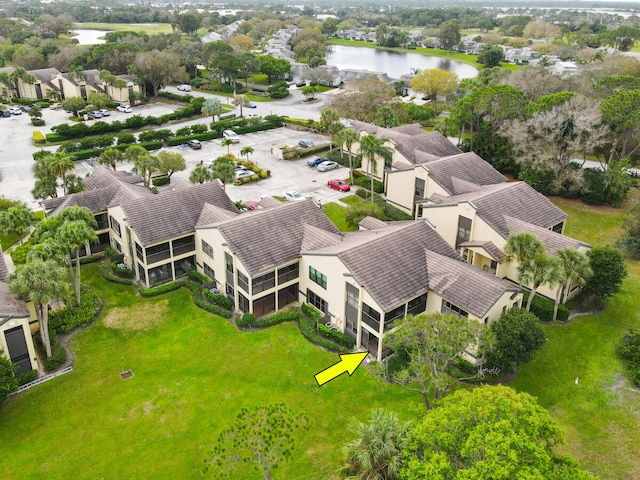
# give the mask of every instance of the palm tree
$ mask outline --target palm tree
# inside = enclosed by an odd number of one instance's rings
[[[8,72],[0,72],[0,84],[5,85],[2,91],[2,95],[0,95],[10,101],[12,94],[12,90],[14,89],[14,85]]]
[[[555,301],[553,320],[556,320],[558,307],[561,298],[566,296],[566,291],[569,287],[571,283],[582,287],[593,274],[588,257],[579,251],[571,249],[562,249],[557,252],[557,260],[560,266],[563,278],[560,284]]]
[[[51,155],[48,164],[50,170],[53,175],[62,179],[63,187],[63,191],[66,196],[67,191],[66,174],[75,168],[75,162],[74,164],[75,157],[63,152],[56,152]]]
[[[35,218],[33,214],[26,205],[21,204],[14,207],[12,207],[3,212],[0,212],[0,232],[7,234],[14,233],[19,236],[20,243],[22,244],[24,237],[29,231],[31,226],[35,225]]]
[[[345,129],[345,127],[342,123],[338,122],[335,122],[330,125],[327,130],[327,134],[329,135],[330,139],[330,152],[332,152],[333,142],[336,135],[341,131]]]
[[[340,144],[345,146],[347,149],[349,164],[350,180],[351,185],[354,183],[353,170],[353,157],[352,146],[360,140],[360,135],[355,129],[347,128],[338,132],[337,139]]]
[[[544,247],[541,241],[531,233],[526,232],[522,232],[509,236],[504,248],[505,260],[508,262],[515,261],[521,264],[526,261],[533,259],[536,256],[544,253]],[[522,288],[522,282],[519,282],[519,287]]]
[[[254,154],[254,148],[249,146],[244,146],[240,151],[240,155],[246,157],[247,161],[249,161],[249,157],[253,152]]]
[[[10,290],[15,294],[29,297],[35,306],[42,342],[46,351],[47,358],[51,356],[51,348],[48,323],[48,312],[50,303],[54,300],[66,297],[68,290],[68,285],[64,278],[65,276],[64,268],[53,260],[32,259],[17,269],[16,274],[11,276],[9,282]]]
[[[227,146],[228,150],[228,154],[230,154],[230,146],[234,144],[234,143],[233,139],[229,138],[223,138],[221,142],[222,147],[223,146]]]
[[[401,452],[411,427],[411,423],[401,423],[395,413],[381,409],[372,410],[371,418],[368,423],[356,421],[350,425],[349,430],[357,437],[346,446],[346,461],[340,472],[343,477],[362,480],[394,480],[398,478],[401,464]]]
[[[116,172],[116,164],[123,161],[124,157],[122,151],[113,147],[109,147],[102,151],[98,160],[98,163],[102,165],[109,166]]]
[[[536,255],[533,259],[528,259],[521,263],[518,268],[518,277],[521,282],[527,284],[531,284],[532,286],[525,310],[530,311],[532,301],[539,287],[545,284],[552,288],[559,284],[563,280],[562,270],[559,263],[556,258],[547,256],[545,253]]]
[[[206,115],[212,115],[212,121],[215,121],[215,115],[219,115],[224,112],[224,110],[221,103],[219,99],[213,98],[209,98],[203,102],[201,111]]]
[[[189,177],[190,182],[196,184],[202,184],[212,179],[212,173],[210,169],[206,167],[199,163],[192,171]]]
[[[243,117],[243,107],[245,107],[249,108],[251,105],[251,101],[244,95],[241,95],[237,96],[237,103],[240,107],[240,117]]]
[[[378,138],[374,135],[368,134],[361,138],[360,146],[360,150],[362,157],[367,159],[369,167],[369,172],[371,184],[371,202],[373,202],[374,188],[374,180],[373,176],[377,174],[377,164],[376,157],[380,157],[384,159],[385,164],[391,161],[393,154],[393,150],[389,147],[384,146],[388,139]]]
[[[89,226],[86,221],[80,220],[74,221],[65,221],[59,228],[56,236],[59,242],[65,246],[74,253],[76,261],[76,268],[75,275],[73,279],[73,284],[76,296],[77,305],[80,305],[80,250],[85,247],[90,243],[94,243],[99,241],[94,229]],[[92,215],[90,216],[94,224],[96,223]]]
[[[134,164],[132,171],[133,171],[143,177],[144,186],[149,187],[151,173],[155,170],[157,163],[155,157],[151,156],[145,148],[138,145],[132,145],[125,150],[124,156]]]
[[[320,130],[324,133],[328,132],[329,127],[334,123],[339,122],[340,118],[339,114],[334,110],[330,108],[324,108],[321,112],[321,116],[319,124],[320,124]]]

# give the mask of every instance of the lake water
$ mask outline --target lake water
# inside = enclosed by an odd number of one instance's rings
[[[78,40],[80,45],[89,45],[105,43],[105,40],[98,37],[103,37],[110,31],[98,30],[83,29],[74,31],[78,35],[71,37]]]
[[[335,66],[342,70],[346,69],[367,70],[374,72],[386,72],[391,78],[399,78],[403,75],[411,73],[411,69],[440,69],[456,73],[460,79],[478,76],[478,70],[472,66],[458,61],[415,53],[410,53],[381,50],[373,48],[337,45],[331,45],[331,51],[326,57],[328,65]]]

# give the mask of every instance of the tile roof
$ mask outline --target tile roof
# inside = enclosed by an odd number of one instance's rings
[[[209,225],[230,219],[239,214],[238,212],[233,212],[223,208],[207,203],[203,207],[199,218],[196,223],[196,227],[201,227]]]
[[[1,252],[0,253],[0,281],[5,281],[9,275],[9,268],[6,261],[5,254]]]
[[[326,242],[331,234],[336,235],[341,234],[338,230],[323,212],[310,198],[303,201],[284,203],[281,207],[257,210],[240,215],[235,218],[216,225],[218,229],[226,240],[230,250],[234,253],[251,276],[300,257],[304,235],[311,232],[322,233]],[[309,237],[303,241],[309,242]]]
[[[371,230],[381,228],[385,228],[388,226],[387,223],[374,217],[366,216],[359,224],[360,230]]]
[[[461,188],[462,191],[456,192],[454,186],[452,178],[456,178],[477,185],[488,185],[502,183],[506,182],[506,178],[501,174],[487,162],[473,152],[460,153],[462,154],[443,157],[428,163],[425,167],[429,171],[429,176],[447,191],[451,195],[469,192],[468,188]],[[460,181],[457,186],[460,187]]]
[[[498,248],[493,242],[489,241],[467,241],[459,244],[460,247],[479,247],[484,249],[486,253],[490,255],[492,259],[500,263],[502,263],[504,255],[503,251]]]
[[[510,235],[523,232],[528,232],[533,234],[542,241],[548,254],[555,255],[559,249],[572,249],[576,250],[582,247],[590,248],[591,245],[545,228],[534,225],[506,215],[505,220]]]
[[[429,250],[425,251],[427,273],[429,281],[429,289],[438,294],[445,300],[481,318],[486,314],[489,310],[500,298],[506,291],[518,292],[518,288],[506,280],[500,279],[489,273],[474,267],[462,261],[457,261]]]
[[[481,218],[505,239],[510,235],[505,218],[509,216],[546,229],[566,220],[569,216],[553,204],[543,195],[524,182],[512,182],[485,186],[478,191],[452,196],[433,195],[428,199],[438,204],[457,204],[461,202],[470,202],[476,207],[477,215]]]
[[[227,210],[231,212],[238,212],[236,207],[217,182],[209,182],[199,185],[195,185],[188,189],[181,189],[161,194],[126,201],[121,203],[129,224],[135,231],[142,244],[146,246],[193,232],[204,208],[207,203]]]

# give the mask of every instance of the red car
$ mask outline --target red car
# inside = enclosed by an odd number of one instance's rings
[[[327,184],[330,188],[338,190],[342,192],[346,192],[350,191],[350,185],[344,181],[338,179],[329,180]]]

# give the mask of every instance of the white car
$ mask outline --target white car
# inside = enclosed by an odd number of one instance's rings
[[[301,201],[306,199],[303,195],[296,191],[285,191],[283,194],[284,198],[289,201]]]
[[[22,113],[22,109],[21,111],[20,107],[15,106],[11,106],[6,109],[14,115],[21,115]]]
[[[105,117],[110,115],[110,111],[107,109],[100,109],[99,112],[103,115],[101,116]]]
[[[177,90],[181,91],[190,92],[192,89],[193,88],[189,85],[187,84],[177,85]]]
[[[240,139],[239,135],[235,132],[231,130],[224,130],[223,132],[223,136],[225,139],[229,139],[233,141],[234,144],[239,143]]]
[[[331,161],[324,161],[317,166],[317,170],[320,171],[324,172],[335,169],[340,167],[340,166],[337,162]]]
[[[212,167],[213,163],[214,165],[215,159],[207,159],[202,162],[202,165],[207,168]]]
[[[120,105],[116,108],[119,112],[128,113],[132,113],[133,110],[131,106],[125,105]]]
[[[236,170],[235,175],[235,179],[249,178],[256,174],[255,173],[255,172],[248,170]]]

